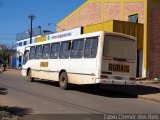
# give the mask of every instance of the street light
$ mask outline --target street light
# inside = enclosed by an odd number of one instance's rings
[[[30,32],[29,30],[30,36],[30,45],[32,42],[32,22],[35,18],[36,20],[36,16],[31,14],[31,15],[28,16],[28,17],[30,20]]]
[[[54,23],[48,23],[48,27],[49,26],[52,24],[53,24],[58,28],[63,31],[65,30],[63,29]]]

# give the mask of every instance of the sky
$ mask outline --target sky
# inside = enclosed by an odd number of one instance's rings
[[[42,29],[49,30],[53,31],[54,32],[56,27],[57,26],[53,25],[59,22],[76,9],[87,0],[0,0],[0,43],[7,44],[16,44],[16,34],[19,33],[29,30],[30,26],[30,21],[28,17],[28,16],[32,14],[36,16],[36,18],[33,22],[33,27],[42,26]],[[50,26],[47,26],[48,23],[55,23]]]

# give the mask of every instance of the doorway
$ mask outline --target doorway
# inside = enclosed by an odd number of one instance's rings
[[[139,49],[138,51],[137,49],[137,68],[136,77],[142,77],[142,72],[143,58],[143,50]]]

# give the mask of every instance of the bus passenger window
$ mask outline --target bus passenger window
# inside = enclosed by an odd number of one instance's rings
[[[84,55],[85,58],[95,58],[97,54],[98,38],[99,37],[94,37],[96,38],[87,38],[86,41]]]
[[[49,57],[50,48],[50,44],[45,45],[43,46],[43,50],[42,59],[48,59]]]
[[[83,54],[84,46],[84,40],[82,39],[80,40],[74,40],[72,43],[72,48],[70,57],[73,58],[82,58]]]
[[[41,46],[37,46],[35,52],[35,57],[33,58],[37,59],[40,59],[42,55],[42,46],[40,45]]]
[[[34,59],[35,51],[35,47],[31,47],[30,50],[29,59]]]
[[[51,46],[50,58],[53,59],[57,59],[59,54],[60,44],[61,43],[53,43]]]
[[[69,58],[70,54],[71,42],[69,41],[65,42],[62,42],[61,45],[59,57],[61,59],[65,59]]]

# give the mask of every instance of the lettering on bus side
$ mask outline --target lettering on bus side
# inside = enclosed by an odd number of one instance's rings
[[[110,63],[108,67],[110,67],[108,69],[109,71],[122,72],[129,73],[130,71],[130,66],[129,65],[125,65],[115,64]]]
[[[48,62],[41,62],[40,65],[40,67],[48,67]]]

